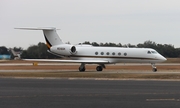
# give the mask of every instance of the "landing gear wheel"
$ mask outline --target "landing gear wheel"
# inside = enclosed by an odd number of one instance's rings
[[[85,69],[85,64],[83,63],[82,62],[79,68],[79,71],[82,72],[83,72],[87,69]]]
[[[102,71],[104,69],[100,66],[97,66],[96,69],[98,71]]]
[[[79,71],[82,72],[86,71],[85,70],[85,67],[81,68],[82,67],[79,67]]]
[[[157,68],[154,68],[152,69],[154,73],[155,72],[157,71]]]

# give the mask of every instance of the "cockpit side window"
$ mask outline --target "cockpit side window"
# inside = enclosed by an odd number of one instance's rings
[[[148,51],[147,54],[151,54],[151,51]]]

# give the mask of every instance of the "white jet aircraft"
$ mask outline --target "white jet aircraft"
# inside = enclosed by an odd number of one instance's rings
[[[152,48],[132,48],[112,47],[96,47],[89,45],[82,45],[84,44],[79,45],[75,45],[67,44],[63,43],[56,32],[57,29],[55,28],[15,28],[17,29],[36,30],[42,30],[46,41],[46,44],[49,50],[47,51],[55,55],[59,55],[57,56],[68,58],[68,60],[63,60],[57,59],[59,60],[47,59],[27,59],[25,60],[38,61],[42,61],[61,62],[77,63],[81,63],[79,70],[81,72],[86,71],[85,64],[98,64],[98,66],[96,68],[97,71],[102,71],[104,67],[105,69],[105,64],[125,63],[151,63],[153,72],[154,71],[155,73],[157,70],[155,63],[159,63],[168,60]]]

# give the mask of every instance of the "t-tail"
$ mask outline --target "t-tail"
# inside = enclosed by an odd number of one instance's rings
[[[17,29],[32,30],[42,30],[45,38],[46,44],[49,50],[52,46],[63,44],[62,40],[60,38],[56,32],[57,29],[55,28],[14,28]]]

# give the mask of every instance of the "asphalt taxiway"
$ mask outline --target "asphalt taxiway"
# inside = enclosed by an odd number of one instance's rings
[[[29,79],[22,78],[18,79],[14,78],[0,78],[0,108],[11,108],[9,107],[17,108],[50,108],[48,107],[57,108],[81,108],[79,107],[88,108],[107,108],[111,107],[132,108],[161,108],[159,107],[168,108],[170,107],[175,108],[179,108],[180,104],[180,81],[165,81],[133,80],[98,80],[78,79],[80,80],[74,79],[50,79],[44,78],[40,79],[36,78],[27,78]]]

